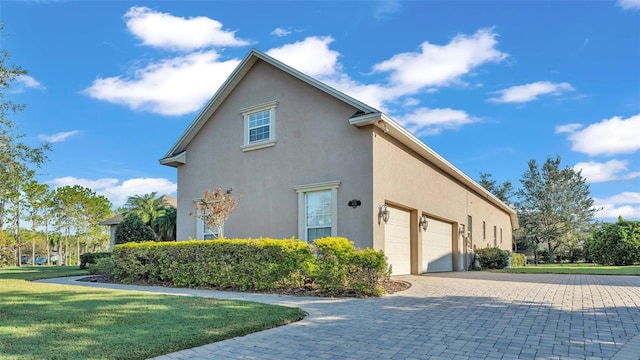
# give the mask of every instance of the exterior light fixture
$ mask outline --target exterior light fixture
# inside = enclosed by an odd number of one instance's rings
[[[419,227],[421,227],[423,231],[426,231],[428,226],[428,221],[426,215],[422,215],[419,220]]]
[[[460,225],[459,228],[459,234],[460,236],[464,236],[465,230],[464,225]]]
[[[378,224],[380,224],[382,219],[382,221],[384,221],[385,225],[388,221],[390,216],[390,212],[388,209],[386,204],[379,206],[378,219]]]

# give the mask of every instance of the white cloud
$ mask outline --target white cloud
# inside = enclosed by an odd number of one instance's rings
[[[109,178],[105,178],[94,180],[72,177],[64,177],[54,179],[48,182],[55,187],[70,186],[79,185],[93,190],[99,195],[107,197],[112,203],[114,207],[123,206],[129,196],[140,195],[156,192],[160,195],[175,195],[177,188],[176,184],[164,178],[138,178],[126,180],[120,183],[119,179]]]
[[[96,79],[84,92],[90,96],[97,99],[128,106],[135,110],[144,110],[164,115],[182,115],[196,111],[213,95],[239,63],[238,59],[219,61],[219,54],[214,51],[192,53],[184,56],[166,59],[134,71],[133,76],[128,78],[120,76]]]
[[[425,135],[431,135],[438,134],[444,130],[454,130],[458,129],[464,125],[479,121],[470,116],[464,111],[447,108],[432,109],[428,108],[418,108],[414,112],[395,118],[399,123],[418,136]]]
[[[540,81],[523,85],[515,86],[495,92],[501,96],[492,98],[487,101],[499,103],[522,103],[537,100],[539,95],[552,95],[557,96],[569,91],[573,91],[575,89],[568,83],[554,83],[547,81]]]
[[[640,0],[618,0],[617,3],[620,7],[626,10],[640,10]]]
[[[577,171],[582,171],[582,175],[587,179],[587,181],[592,183],[619,180],[628,180],[640,177],[640,172],[628,172],[628,161],[618,160],[614,159],[603,163],[591,161],[587,162],[581,162],[574,165],[573,169]]]
[[[403,88],[406,93],[413,93],[425,87],[436,86],[447,86],[459,81],[461,77],[480,65],[491,62],[496,63],[506,58],[507,54],[501,52],[496,49],[497,41],[497,34],[491,29],[481,29],[471,36],[460,34],[455,37],[447,44],[443,46],[425,42],[421,44],[419,52],[410,52],[397,54],[390,59],[377,64],[373,68],[375,72],[390,72],[389,81],[393,86]]]
[[[278,27],[271,32],[272,35],[279,37],[283,37],[288,35],[292,33],[291,31],[283,28]]]
[[[320,37],[312,36],[298,42],[287,44],[281,47],[268,50],[267,54],[304,73],[312,77],[324,78],[332,76],[338,73],[342,69],[337,59],[340,55],[339,52],[329,49],[329,45],[335,40],[329,36]]]
[[[625,219],[630,220],[635,219],[640,221],[640,192],[624,192],[604,199],[594,198],[595,205],[603,209],[596,214],[596,218],[601,219],[615,219],[619,216],[621,216]]]
[[[555,131],[557,133],[572,133],[579,129],[583,127],[583,125],[581,124],[576,123],[572,123],[570,124],[560,125],[556,126]]]
[[[39,90],[43,91],[47,89],[39,82],[34,78],[28,75],[21,75],[15,78],[15,83],[11,85],[15,87],[10,91],[13,93],[22,93],[28,89]]]
[[[616,116],[610,119],[605,119],[600,122],[592,124],[583,129],[575,131],[570,133],[568,138],[572,143],[572,150],[575,151],[585,153],[592,156],[601,155],[630,154],[640,150],[640,113],[625,119]]]
[[[79,130],[74,130],[66,132],[62,132],[50,135],[46,135],[42,134],[38,136],[41,140],[51,143],[54,143],[66,141],[68,138],[73,136],[79,134]]]
[[[235,31],[223,30],[221,22],[202,16],[189,18],[179,17],[166,13],[157,12],[147,7],[131,7],[124,16],[128,30],[143,41],[144,45],[166,49],[191,50],[200,49],[212,46],[245,46],[251,44],[247,41],[236,38]]]

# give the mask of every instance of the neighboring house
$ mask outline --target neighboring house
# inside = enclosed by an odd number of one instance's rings
[[[114,247],[115,243],[115,234],[117,226],[123,219],[123,215],[120,214],[115,216],[101,222],[100,221],[100,225],[104,225],[109,227],[110,238],[109,251],[112,251]]]
[[[310,242],[319,237],[338,236],[349,238],[357,246],[384,250],[395,274],[416,274],[439,271],[461,271],[470,268],[470,255],[476,247],[496,246],[511,251],[512,231],[518,227],[516,212],[487,191],[385,114],[326,85],[256,50],[251,50],[179,139],[159,163],[177,168],[178,194],[177,239],[203,239],[208,232],[201,220],[191,215],[194,210],[193,202],[201,198],[207,189],[232,188],[234,195],[243,195],[237,207],[224,226],[224,236],[241,238],[260,237],[283,238],[295,237]]]
[[[115,244],[115,233],[117,226],[123,219],[123,215],[120,214],[105,220],[99,223],[101,225],[108,226],[110,235],[110,239],[109,250],[112,251]],[[177,198],[166,195],[162,196],[166,204],[174,208],[177,208]],[[165,239],[168,240],[175,240],[175,233],[173,239]]]

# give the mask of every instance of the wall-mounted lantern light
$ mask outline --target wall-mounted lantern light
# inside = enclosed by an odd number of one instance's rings
[[[419,220],[419,227],[421,227],[423,231],[426,231],[428,227],[428,221],[426,215],[422,215]]]
[[[460,236],[464,236],[465,232],[465,228],[464,225],[460,225],[459,228],[459,234]]]
[[[381,222],[381,220],[384,221],[385,225],[388,221],[390,216],[390,212],[388,209],[386,204],[379,206],[378,219],[378,224],[382,223]]]

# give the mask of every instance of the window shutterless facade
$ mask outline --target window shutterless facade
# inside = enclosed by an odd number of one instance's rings
[[[241,111],[244,123],[244,141],[241,147],[243,151],[247,151],[274,146],[276,143],[276,109],[279,102],[276,101],[271,102],[243,109]]]

